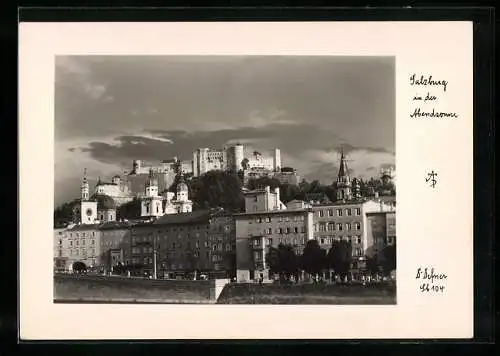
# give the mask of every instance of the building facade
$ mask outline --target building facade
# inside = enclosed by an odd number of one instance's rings
[[[241,282],[259,279],[267,280],[270,278],[269,271],[266,261],[266,255],[270,247],[277,247],[281,244],[293,246],[296,254],[301,254],[307,241],[313,238],[313,211],[305,202],[292,201],[289,206],[285,206],[279,199],[279,188],[271,193],[270,187],[245,192],[245,213],[235,214],[236,230],[236,252],[237,280]]]
[[[80,224],[78,225],[72,225],[62,231],[57,231],[56,241],[57,257],[61,254],[64,259],[64,266],[61,264],[57,266],[58,269],[66,271],[73,271],[73,267],[76,262],[83,263],[87,269],[94,269],[100,267],[100,232],[99,228],[100,224]]]
[[[126,265],[130,265],[131,229],[132,224],[127,221],[115,221],[113,222],[108,222],[101,224],[98,228],[100,232],[99,245],[99,268],[105,272],[112,272],[114,267],[119,264]]]
[[[155,261],[159,278],[173,278],[186,272],[198,271],[216,273],[223,276],[233,275],[231,263],[234,259],[235,249],[235,224],[231,215],[221,211],[200,210],[193,212],[165,215],[153,221],[133,225],[131,229],[131,264],[141,266],[141,273],[145,272],[152,274],[154,270]]]
[[[370,222],[368,221],[369,214],[383,214],[390,213],[395,217],[395,211],[392,206],[373,200],[365,200],[363,201],[352,201],[344,203],[339,202],[332,204],[318,205],[314,205],[312,209],[314,212],[314,237],[322,248],[328,251],[334,242],[343,240],[351,243],[352,249],[352,268],[354,271],[364,268],[366,259],[374,248],[374,240],[370,238],[368,227]]]

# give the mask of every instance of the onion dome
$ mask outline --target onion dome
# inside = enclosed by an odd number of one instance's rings
[[[96,194],[95,199],[97,202],[97,206],[98,210],[112,210],[116,209],[116,204],[114,200],[114,199],[109,196],[105,195],[97,195]]]

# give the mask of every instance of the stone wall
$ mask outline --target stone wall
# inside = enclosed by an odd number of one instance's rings
[[[228,280],[211,280],[203,281],[181,280],[152,280],[137,278],[94,276],[56,275],[54,279],[54,301],[69,302],[120,302],[143,303],[215,303],[217,299]]]

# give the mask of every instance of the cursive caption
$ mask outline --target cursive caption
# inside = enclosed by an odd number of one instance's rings
[[[439,97],[439,93],[446,93],[448,86],[448,81],[441,79],[437,79],[430,75],[426,76],[422,75],[412,74],[410,77],[410,85],[418,88],[419,90],[413,97],[412,101],[417,105],[409,117],[413,119],[424,118],[458,118],[458,114],[455,112],[448,112],[436,110],[434,106],[438,104]]]
[[[443,293],[445,290],[445,284],[447,277],[447,275],[443,273],[437,273],[434,268],[424,268],[418,267],[416,275],[416,279],[421,281],[420,285],[419,283],[420,292],[425,293]]]

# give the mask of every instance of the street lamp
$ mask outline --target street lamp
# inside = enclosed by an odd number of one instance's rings
[[[153,279],[157,279],[157,240],[158,236],[157,235],[153,235]]]

